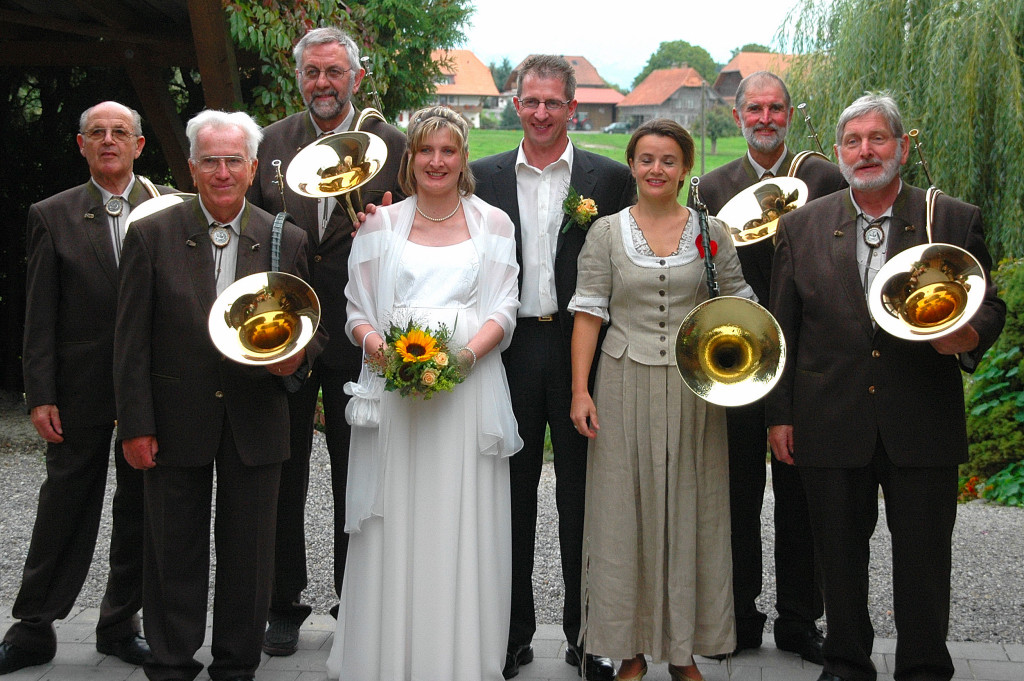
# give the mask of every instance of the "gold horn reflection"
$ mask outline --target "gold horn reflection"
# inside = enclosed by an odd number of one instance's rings
[[[779,380],[785,361],[786,349],[781,327],[765,308],[748,299],[731,296],[719,296],[706,301],[695,307],[682,322],[676,335],[675,352],[677,369],[684,382],[698,397],[721,406],[738,406],[753,402],[767,394]]]
[[[319,324],[320,304],[313,289],[301,278],[282,272],[264,272],[247,276],[234,282],[216,300],[208,318],[209,331],[216,348],[229,359],[246,365],[267,365],[288,359],[300,351],[312,338]]]
[[[807,201],[808,187],[800,178],[781,176],[763,180],[745,189],[737,194],[724,205],[716,216],[727,225],[734,244],[738,247],[750,245],[774,236],[779,217],[801,206]]]
[[[350,193],[354,192],[361,209],[360,189],[384,167],[388,154],[387,146],[383,139],[374,134],[361,131],[351,131],[325,135],[302,149],[289,164],[286,172],[285,181],[293,191],[306,197],[319,198],[345,195],[344,204],[353,223],[357,223],[356,212]]]

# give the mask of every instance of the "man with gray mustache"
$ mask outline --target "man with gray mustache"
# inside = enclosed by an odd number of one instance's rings
[[[733,565],[733,585],[737,632],[737,652],[760,647],[766,615],[758,610],[755,601],[762,589],[761,508],[765,484],[767,443],[763,398],[751,404],[727,409],[730,468],[730,495]],[[822,636],[815,623],[823,612],[820,582],[817,578],[806,499],[796,470],[771,459],[772,483],[775,500],[775,565],[777,594],[774,639],[779,649],[790,651],[813,663],[822,664]],[[765,70],[744,77],[737,90],[733,116],[748,144],[748,154],[706,174],[700,181],[700,193],[713,216],[733,197],[764,178],[787,175],[795,154],[784,143],[793,112],[789,92],[781,78]],[[745,278],[762,304],[767,305],[772,268],[773,242],[769,238],[737,249]],[[808,185],[807,201],[829,194],[846,186],[837,166],[820,157],[810,157],[801,165],[797,176]]]

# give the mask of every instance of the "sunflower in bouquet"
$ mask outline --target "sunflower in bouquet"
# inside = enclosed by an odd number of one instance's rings
[[[385,379],[385,390],[395,392],[404,397],[417,397],[426,400],[441,391],[450,392],[466,378],[448,347],[453,331],[442,323],[435,330],[410,320],[403,326],[392,323],[384,336],[385,344],[381,352],[367,357],[366,363]]]

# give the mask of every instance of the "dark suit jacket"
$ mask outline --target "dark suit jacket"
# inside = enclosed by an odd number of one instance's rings
[[[728,201],[743,190],[757,183],[759,179],[746,153],[743,156],[700,177],[699,192],[711,215],[717,215]],[[737,248],[745,279],[750,284],[762,305],[768,305],[774,243],[770,238],[757,243]],[[808,185],[808,196],[804,198],[808,201],[830,194],[848,186],[837,165],[815,155],[805,159],[796,176]],[[795,154],[789,149],[780,168],[780,174],[788,173]]]
[[[63,427],[72,427],[112,424],[115,419],[112,361],[117,300],[118,270],[107,218],[99,191],[90,181],[32,205],[29,210],[27,236],[27,299],[23,355],[23,373],[28,409],[47,404],[57,405]],[[136,182],[127,201],[134,208],[150,197],[140,182]],[[160,193],[173,193],[174,188],[159,186]]]
[[[328,364],[339,364],[338,353],[354,351],[344,335],[347,318],[344,290],[348,280],[347,260],[351,249],[353,227],[345,207],[341,204],[346,199],[340,195],[338,205],[330,217],[323,241],[320,241],[316,199],[300,195],[285,186],[285,203],[293,222],[306,231],[309,248],[309,281],[318,295],[322,308],[322,324],[334,342],[328,344],[320,360]],[[316,133],[308,112],[302,111],[270,125],[264,131],[264,138],[259,148],[257,177],[247,195],[249,202],[273,214],[283,210],[279,188],[274,182],[276,175],[271,162],[276,159],[282,162],[282,175],[299,150],[316,139]],[[361,190],[363,202],[379,204],[385,191],[392,191],[396,202],[404,197],[398,186],[398,168],[406,148],[406,138],[400,131],[376,118],[370,118],[363,126],[363,130],[381,137],[387,145],[388,159],[383,169]],[[356,111],[353,121],[359,119]],[[362,210],[363,206],[356,206],[356,210]]]
[[[582,197],[594,199],[599,213],[594,219],[617,212],[633,203],[636,195],[635,184],[627,166],[596,154],[575,147],[570,183]],[[517,191],[516,170],[517,149],[484,158],[470,164],[476,179],[476,195],[506,212],[515,224],[520,290],[523,276],[521,223]],[[571,338],[573,319],[566,308],[576,290],[577,260],[586,237],[586,231],[574,225],[564,232],[559,231],[555,259],[555,282],[560,328],[564,338],[567,352]],[[563,216],[562,227],[568,222],[568,216]]]
[[[288,458],[289,419],[286,392],[280,379],[261,367],[245,366],[223,358],[211,341],[207,318],[217,297],[208,227],[196,198],[135,222],[126,236],[122,253],[114,359],[119,439],[155,434],[159,448],[156,461],[161,465],[198,466],[212,462],[221,442],[221,428],[227,423],[242,461],[250,466],[278,462]],[[270,269],[272,215],[248,204],[243,215],[235,279]],[[282,235],[280,270],[307,279],[307,240],[302,230],[287,222]],[[324,340],[322,334],[305,347],[310,364],[316,359]]]
[[[938,354],[928,342],[901,340],[872,325],[856,258],[857,216],[847,189],[818,200],[781,218],[771,288],[770,309],[782,327],[789,350],[782,379],[766,399],[768,425],[791,424],[794,428],[795,462],[801,466],[830,467],[860,467],[870,462],[880,436],[890,459],[898,466],[952,466],[967,460],[967,444],[962,382],[957,357]],[[933,241],[953,244],[971,252],[988,272],[992,262],[983,240],[983,228],[979,208],[942,195],[936,205]],[[888,257],[927,240],[925,225],[925,191],[905,184],[894,205],[888,238]],[[972,367],[999,334],[1005,318],[1005,307],[989,277],[984,304],[970,322],[981,338],[967,365]]]

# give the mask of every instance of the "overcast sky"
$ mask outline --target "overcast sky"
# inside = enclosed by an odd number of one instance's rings
[[[801,0],[776,0],[772,2],[749,0],[722,0],[714,1],[674,0],[664,3],[600,0],[475,0],[476,11],[472,15],[463,48],[471,50],[486,64],[507,57],[514,66],[531,53],[550,53],[585,56],[605,80],[628,89],[661,42],[683,40],[706,49],[717,63],[728,63],[732,50],[748,43],[758,43],[777,48],[774,42],[778,29],[790,11]]]

